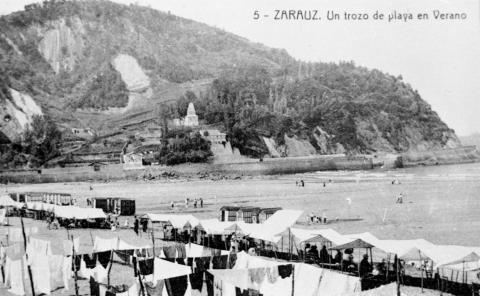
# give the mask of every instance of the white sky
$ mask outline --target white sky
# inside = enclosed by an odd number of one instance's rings
[[[358,65],[374,68],[395,75],[402,75],[405,81],[413,86],[451,128],[455,129],[458,135],[464,135],[480,131],[480,9],[478,0],[306,0],[113,0],[120,3],[137,3],[215,26],[271,47],[284,48],[296,58],[308,61],[336,62],[342,60],[352,60]],[[447,12],[464,12],[468,15],[465,21],[443,21],[439,20],[399,22],[377,21],[371,20],[359,22],[335,21],[301,21],[290,20],[276,21],[272,19],[275,9],[285,9],[318,10],[323,17],[327,10],[373,13],[377,10],[388,14],[394,10],[401,13],[410,12],[414,13],[425,12],[432,16],[435,9]],[[0,15],[22,9],[25,4],[39,1],[25,0],[0,0]],[[271,16],[267,19],[253,20],[254,10]]]

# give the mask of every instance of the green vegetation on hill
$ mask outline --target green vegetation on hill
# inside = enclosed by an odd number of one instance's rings
[[[171,118],[185,115],[188,102],[194,101],[199,118],[208,124],[223,125],[232,144],[244,154],[260,157],[269,152],[261,136],[271,137],[280,149],[284,149],[290,139],[313,146],[318,153],[368,153],[380,151],[394,152],[458,146],[457,137],[411,86],[404,82],[402,78],[357,66],[350,62],[338,63],[307,63],[295,60],[283,50],[269,48],[213,27],[138,5],[127,6],[106,1],[85,0],[81,1],[44,1],[23,11],[0,17],[0,102],[10,97],[8,87],[30,95],[56,123],[69,127],[95,124],[99,134],[111,133],[110,127],[119,126],[117,132],[122,132],[120,123],[140,122],[157,115],[159,104],[177,99],[164,111]],[[126,107],[129,93],[120,75],[111,65],[113,59],[120,54],[130,55],[137,61],[151,82],[151,98],[145,99],[141,94],[138,102],[148,101],[130,113],[110,115],[105,112],[79,110],[89,108],[104,110],[110,107]],[[188,84],[198,79],[214,81],[200,90],[192,89],[180,98],[165,97],[174,92],[176,96],[189,88],[181,88],[180,83]],[[206,160],[208,155],[175,155],[164,150],[160,158],[164,162],[175,163],[181,158]],[[189,137],[185,137],[185,147],[191,145]]]
[[[126,99],[112,99],[119,94],[123,98],[122,89],[118,87],[117,79],[111,75],[103,83],[109,84],[99,91],[95,83],[98,76],[106,71],[113,58],[121,53],[133,56],[153,80],[154,85],[163,80],[178,83],[199,79],[215,77],[221,72],[236,65],[249,64],[260,64],[274,71],[280,71],[280,65],[294,61],[285,51],[271,49],[218,29],[173,15],[137,5],[126,6],[106,1],[46,1],[27,10],[0,17],[0,64],[7,68],[7,73],[18,90],[27,91],[34,95],[42,91],[51,94],[53,98],[73,108],[106,107],[126,106]],[[58,50],[62,52],[57,62],[62,64],[71,59],[76,60],[73,69],[61,69],[59,73],[55,73],[43,56],[39,45],[47,31],[56,29],[72,38],[73,42],[64,44]],[[64,20],[66,27],[62,27],[57,23]],[[7,37],[15,46],[8,44]],[[51,48],[55,44],[49,44],[46,48]]]
[[[22,168],[27,166],[34,167],[38,167],[42,165],[47,161],[59,155],[60,153],[59,149],[61,138],[61,134],[54,122],[50,118],[36,115],[34,116],[31,124],[24,133],[21,142],[12,143],[8,145],[0,145],[0,164],[7,168],[18,167]]]
[[[234,146],[239,148],[241,152],[255,156],[267,153],[267,147],[258,137],[267,135],[273,137],[278,145],[284,144],[284,135],[291,136],[295,135],[310,142],[318,151],[320,144],[314,135],[317,127],[333,137],[327,144],[332,150],[319,152],[335,152],[338,143],[349,152],[366,153],[381,151],[400,152],[415,148],[418,143],[425,143],[431,147],[444,147],[449,140],[457,139],[453,132],[415,91],[399,77],[388,75],[378,71],[356,66],[352,63],[329,64],[323,63],[301,64],[307,69],[295,77],[290,76],[278,78],[269,73],[266,69],[257,66],[241,68],[223,74],[213,82],[210,94],[196,101],[199,110],[204,110],[200,115],[210,124],[223,124]]]
[[[105,109],[109,107],[124,107],[128,101],[128,91],[119,73],[115,71],[111,65],[105,65],[104,68],[97,75],[87,82],[85,91],[78,101],[72,102],[78,108],[88,108]]]
[[[190,162],[193,163],[206,162],[213,155],[210,149],[210,142],[206,140],[197,132],[193,133],[191,130],[186,129],[182,130],[172,130],[168,132],[165,138],[166,142],[161,148],[156,157],[161,164],[172,165]]]

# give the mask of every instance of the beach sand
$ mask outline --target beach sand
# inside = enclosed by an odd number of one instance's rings
[[[137,206],[137,214],[152,213],[189,213],[201,219],[220,217],[219,208],[225,205],[239,205],[277,207],[303,210],[304,214],[298,222],[298,227],[332,228],[343,234],[369,231],[380,239],[405,239],[424,238],[436,244],[453,244],[471,246],[480,246],[480,237],[473,235],[480,226],[478,215],[480,208],[480,199],[475,197],[480,190],[480,177],[456,178],[437,176],[392,173],[394,174],[348,173],[331,173],[257,177],[238,180],[210,181],[188,180],[120,181],[101,183],[88,183],[18,184],[3,186],[2,191],[15,192],[35,191],[40,192],[59,192],[70,193],[77,198],[81,206],[86,206],[86,198],[107,196],[135,198]],[[113,266],[112,283],[126,283],[133,280],[132,270],[118,264]],[[330,223],[310,225],[306,220],[309,213],[319,215],[326,214]],[[91,246],[90,230],[73,230],[71,234],[82,237],[83,247],[87,249]],[[50,231],[43,229],[43,236],[62,240],[67,237],[65,229]],[[185,198],[200,198],[204,198],[204,207],[195,209],[192,205],[185,209],[184,202]],[[81,281],[81,295],[88,295],[88,282]],[[395,198],[401,191],[404,195],[404,204],[395,204]],[[115,234],[108,230],[92,230],[93,236],[99,232],[102,236]],[[68,292],[57,291],[51,295],[75,295],[71,288]],[[119,230],[120,235],[135,236],[132,230]],[[45,229],[45,223],[25,219],[26,223],[39,225]],[[415,288],[409,288],[409,295],[423,295]],[[305,180],[305,187],[296,187],[295,182],[301,179]],[[392,177],[399,180],[400,184],[391,185]],[[177,204],[174,210],[169,207],[172,200]],[[0,289],[0,295],[7,295],[5,291]],[[11,223],[19,225],[14,218]],[[347,199],[352,200],[349,207]]]

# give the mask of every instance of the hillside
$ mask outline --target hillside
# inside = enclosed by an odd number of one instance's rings
[[[346,63],[337,64],[317,63],[305,63],[295,60],[283,50],[269,48],[216,28],[152,9],[135,5],[126,6],[106,1],[45,1],[41,4],[29,5],[22,11],[0,17],[0,97],[1,139],[14,141],[34,115],[41,113],[49,116],[63,128],[92,128],[100,135],[122,131],[122,127],[157,117],[169,108],[169,117],[177,117],[176,102],[188,91],[195,93],[195,102],[200,118],[208,124],[219,126],[226,131],[234,147],[239,148],[242,153],[254,156],[271,155],[305,155],[317,153],[368,153],[381,151],[394,152],[458,146],[459,142],[453,131],[438,116],[413,88],[398,77]]]

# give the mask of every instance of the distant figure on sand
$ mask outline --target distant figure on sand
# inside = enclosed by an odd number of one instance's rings
[[[402,204],[403,202],[403,195],[404,194],[400,193],[397,198],[396,201],[396,203]]]
[[[300,180],[301,186],[302,187],[306,186],[305,185],[304,180]]]
[[[200,198],[200,205],[202,209],[203,207],[203,198]]]

